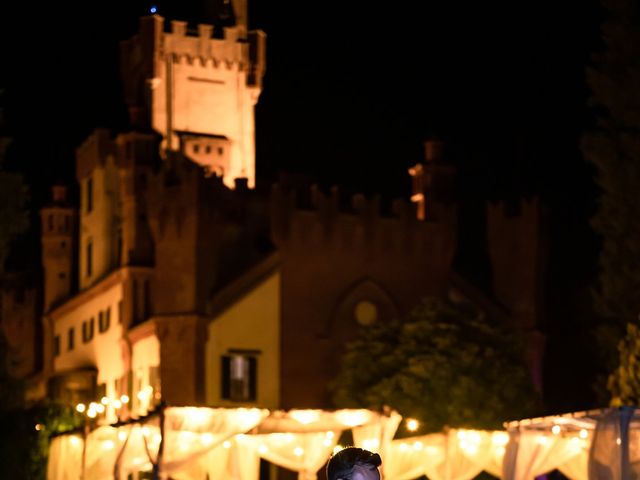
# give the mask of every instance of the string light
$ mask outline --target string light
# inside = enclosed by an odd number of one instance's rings
[[[205,446],[209,446],[210,445],[214,442],[214,438],[213,434],[209,433],[206,433],[202,435],[202,442]]]
[[[412,432],[416,431],[419,427],[419,422],[415,419],[411,418],[406,420],[406,429]]]
[[[581,429],[579,433],[579,437],[582,439],[586,439],[588,437],[588,433],[586,429]]]
[[[552,429],[551,430],[554,435],[558,435],[561,431],[561,427],[558,425],[553,425]]]
[[[86,408],[85,404],[81,403],[80,403],[76,405],[76,408],[77,412],[81,413],[85,412]]]

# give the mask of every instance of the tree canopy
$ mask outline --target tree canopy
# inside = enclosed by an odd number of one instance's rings
[[[591,103],[597,118],[597,125],[583,136],[582,149],[585,158],[597,167],[597,181],[601,191],[598,209],[591,223],[603,242],[599,260],[600,270],[595,296],[597,309],[604,321],[598,334],[610,359],[615,353],[615,345],[624,334],[627,322],[637,322],[640,311],[640,227],[640,141],[640,46],[640,5],[632,0],[602,0],[606,18],[602,26],[602,48],[593,57],[592,63],[587,72],[587,79],[592,92]]]
[[[608,378],[608,388],[612,396],[611,401],[612,406],[635,405],[640,405],[640,327],[630,322],[627,326],[627,335],[619,342],[618,347],[619,362],[617,367]]]
[[[342,368],[333,385],[335,404],[341,407],[394,408],[404,416],[420,420],[422,432],[440,431],[444,427],[501,428],[504,421],[527,417],[535,413],[539,401],[523,357],[523,343],[517,334],[484,315],[468,303],[459,303],[433,298],[426,298],[403,318],[387,322],[379,322],[363,330],[360,337],[346,346]]]

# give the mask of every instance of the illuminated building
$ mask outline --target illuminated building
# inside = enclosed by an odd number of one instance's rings
[[[162,16],[142,17],[138,35],[122,43],[122,77],[132,130],[115,134],[98,128],[77,148],[76,177],[80,190],[80,205],[69,205],[64,188],[55,187],[51,205],[42,209],[43,307],[43,369],[33,380],[29,399],[48,395],[73,404],[106,401],[106,420],[144,413],[161,399],[172,405],[258,406],[296,408],[329,406],[327,383],[338,369],[342,346],[363,327],[404,314],[426,295],[462,295],[508,321],[515,320],[531,337],[533,366],[540,365],[541,336],[536,332],[542,260],[537,204],[523,202],[520,214],[505,211],[502,205],[488,207],[488,251],[494,270],[493,282],[495,298],[490,299],[451,269],[457,245],[457,214],[453,189],[455,171],[443,161],[441,144],[427,142],[425,161],[410,170],[414,180],[413,201],[396,201],[388,209],[378,197],[353,196],[346,205],[340,192],[298,187],[285,177],[267,193],[256,187],[253,108],[260,94],[265,65],[265,36],[260,32],[248,32],[240,13],[237,24],[216,35],[211,26],[201,25],[192,33],[184,22],[172,21],[166,33]],[[235,2],[237,12],[243,12],[242,2]]]

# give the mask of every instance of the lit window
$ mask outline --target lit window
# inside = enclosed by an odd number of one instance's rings
[[[223,355],[221,364],[222,370],[221,374],[222,386],[222,398],[228,400],[240,402],[256,400],[257,361],[257,357],[244,354]]]

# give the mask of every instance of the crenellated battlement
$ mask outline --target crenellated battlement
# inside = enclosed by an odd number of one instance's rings
[[[197,33],[193,34],[188,31],[186,22],[174,20],[171,23],[171,30],[164,33],[161,48],[161,55],[172,55],[182,58],[188,58],[193,64],[193,59],[200,58],[204,60],[203,65],[208,60],[212,60],[217,64],[223,63],[228,64],[244,65],[249,61],[246,35],[239,27],[224,27],[222,38],[214,38],[214,25],[198,24]]]
[[[274,241],[280,248],[293,249],[323,248],[378,253],[426,256],[439,255],[445,260],[453,254],[456,234],[456,217],[452,214],[446,221],[429,222],[416,219],[416,206],[402,199],[396,199],[389,205],[385,204],[379,195],[369,197],[359,193],[345,198],[336,186],[327,193],[322,192],[316,185],[305,191],[296,191],[277,184],[272,187],[271,200],[272,235]]]

